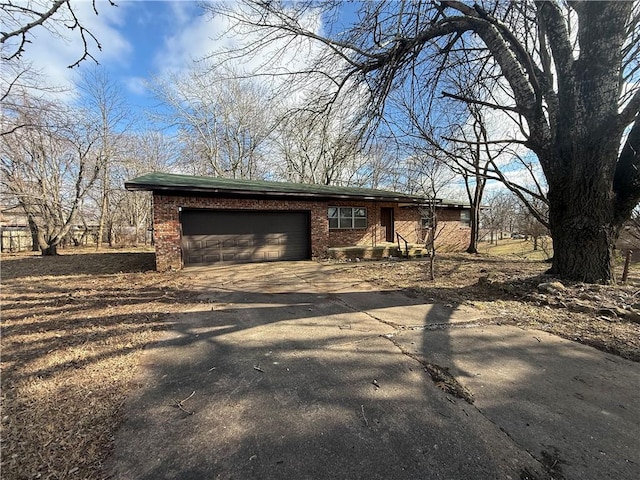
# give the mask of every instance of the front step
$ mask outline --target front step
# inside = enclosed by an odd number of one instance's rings
[[[328,248],[327,255],[329,258],[346,260],[380,260],[392,257],[398,258],[400,255],[397,246],[391,245],[380,245],[382,246],[368,247],[363,246],[337,247]]]
[[[407,256],[404,247],[400,251],[395,244],[385,244],[376,246],[362,246],[334,247],[328,248],[327,255],[329,258],[346,260],[381,260],[390,258],[406,258],[411,259],[429,257],[429,251],[422,245],[409,245]]]
[[[405,255],[405,257],[410,259],[413,258],[420,258],[429,257],[429,253],[428,250],[423,247],[410,247],[408,251],[408,255]]]

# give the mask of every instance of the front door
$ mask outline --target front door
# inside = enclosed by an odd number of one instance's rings
[[[380,214],[381,220],[381,226],[386,230],[385,237],[385,241],[390,242],[395,242],[394,221],[394,212],[393,208],[381,208]]]

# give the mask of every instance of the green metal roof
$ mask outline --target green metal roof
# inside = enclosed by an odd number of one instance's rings
[[[468,201],[464,201],[452,199],[448,199],[442,198],[444,199],[439,199],[439,204],[445,206],[449,207],[470,208],[470,204]]]
[[[183,175],[163,173],[151,173],[133,179],[125,183],[125,189],[130,190],[137,190],[152,191],[160,193],[164,192],[214,194],[254,197],[285,197],[337,199],[349,199],[389,201],[418,204],[429,201],[424,197],[383,190],[349,187],[252,180],[242,180],[216,177]]]

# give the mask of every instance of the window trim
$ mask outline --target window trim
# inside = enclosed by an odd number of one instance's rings
[[[368,227],[368,215],[367,208],[362,206],[329,206],[327,210],[327,217],[329,226],[329,230],[366,230]],[[329,212],[332,208],[337,210],[337,216],[331,217],[329,216]],[[356,220],[364,220],[364,226],[356,226]],[[342,212],[344,210],[346,214],[346,209],[351,210],[351,215],[343,215]],[[343,220],[349,220],[350,226],[343,226]],[[356,215],[356,210],[360,210],[363,211],[363,215]],[[337,221],[337,226],[332,226],[331,221],[332,219]]]
[[[421,214],[420,223],[420,228],[423,230],[428,230],[433,228],[435,223],[435,212],[431,212],[427,213],[423,213]]]

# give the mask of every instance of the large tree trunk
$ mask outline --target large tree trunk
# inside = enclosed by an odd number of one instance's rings
[[[53,244],[55,245],[50,245],[42,249],[41,250],[42,256],[51,256],[58,255],[57,250],[57,244]]]
[[[479,216],[480,204],[474,204],[470,210],[470,239],[468,248],[466,250],[467,253],[474,254],[478,254],[477,244],[478,246],[479,230]]]
[[[578,233],[571,234],[568,230],[556,229],[553,239],[554,250],[553,265],[549,272],[562,278],[590,283],[613,282],[613,274],[612,267],[613,251],[611,238],[604,228],[599,230],[594,227],[588,234],[583,236]],[[585,229],[581,229],[580,233],[585,233]]]
[[[558,80],[558,103],[554,113],[555,127],[550,138],[549,147],[539,155],[548,183],[549,220],[554,249],[554,258],[551,272],[561,278],[592,283],[613,283],[613,251],[622,223],[626,218],[627,204],[638,198],[637,185],[625,190],[619,174],[628,179],[638,179],[637,166],[637,153],[624,165],[620,151],[625,123],[620,120],[618,107],[622,48],[626,33],[626,21],[632,8],[631,2],[585,2],[576,4],[580,22],[580,56],[561,65]],[[637,132],[634,127],[628,138],[634,140]]]
[[[57,250],[59,242],[58,237],[54,237],[52,240],[50,237],[46,238],[43,232],[40,229],[38,232],[38,246],[42,256],[53,256],[58,254]]]
[[[551,273],[563,279],[594,283],[609,283],[614,281],[613,272],[613,252],[620,228],[615,222],[615,197],[610,173],[606,176],[605,165],[614,163],[607,158],[595,159],[593,155],[584,154],[581,168],[574,162],[564,161],[574,165],[569,175],[557,177],[564,180],[550,182],[548,195],[550,208],[549,213],[550,230],[553,241],[554,255]]]
[[[595,215],[585,215],[581,205],[577,205],[564,211],[552,215],[552,223],[551,230],[553,241],[554,254],[552,267],[549,272],[565,279],[592,283],[607,283],[613,281],[613,248],[616,242],[618,229],[613,225],[599,218]]]
[[[41,252],[42,256],[49,256],[58,255],[58,247],[70,231],[73,219],[75,218],[75,213],[72,213],[66,224],[58,231],[53,234],[49,232],[45,233],[40,229],[38,229],[38,245]]]
[[[28,223],[31,235],[32,245],[31,251],[35,252],[39,251],[38,234],[38,228],[37,224],[31,216],[28,216]]]

